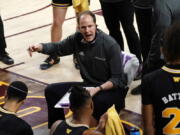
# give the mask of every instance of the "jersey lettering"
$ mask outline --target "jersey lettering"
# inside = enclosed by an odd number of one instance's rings
[[[166,104],[170,102],[179,100],[180,102],[180,93],[170,93],[172,94],[168,94],[168,96],[162,98],[163,103]]]

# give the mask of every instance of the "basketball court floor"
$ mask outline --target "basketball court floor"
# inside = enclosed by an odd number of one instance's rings
[[[5,33],[7,45],[7,50],[10,55],[15,61],[15,65],[6,65],[0,62],[0,104],[3,104],[3,94],[5,89],[9,83],[16,80],[20,80],[26,83],[30,90],[27,101],[22,107],[18,113],[18,116],[26,120],[32,127],[35,135],[48,135],[47,122],[47,112],[46,103],[44,97],[44,89],[48,84],[57,82],[76,81],[81,81],[81,78],[79,74],[79,71],[75,69],[72,60],[72,56],[68,56],[62,57],[60,63],[45,71],[39,69],[39,65],[44,61],[47,56],[42,54],[34,53],[32,58],[29,56],[27,50],[28,46],[32,44],[46,42],[50,42],[50,28],[52,21],[52,8],[50,4],[52,0],[15,0],[7,0],[9,1],[0,0],[0,11],[4,24]],[[121,114],[121,118],[137,125],[141,127],[141,101],[140,96],[134,96],[130,94],[131,89],[137,86],[140,82],[135,80],[131,85],[126,100],[126,106],[125,110]],[[76,31],[76,21],[73,7],[69,7],[67,12],[66,19],[63,25],[63,38],[64,38]],[[90,10],[96,14],[98,28],[102,29],[104,32],[109,33],[105,25],[102,14],[100,5],[98,0],[91,0]],[[125,45],[125,51],[129,51],[124,37]]]

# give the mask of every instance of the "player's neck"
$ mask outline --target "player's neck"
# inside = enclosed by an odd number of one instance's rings
[[[20,105],[15,102],[8,102],[8,101],[4,104],[3,108],[7,111],[16,113]]]
[[[85,113],[84,115],[82,114],[80,115],[74,115],[72,119],[72,123],[77,124],[82,124],[89,125],[90,123],[91,117],[86,115]]]

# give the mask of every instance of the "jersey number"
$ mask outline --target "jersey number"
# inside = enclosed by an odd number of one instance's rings
[[[174,116],[170,122],[163,128],[163,133],[166,134],[180,134],[180,128],[175,127],[180,123],[180,109],[176,108],[165,108],[167,109],[163,110],[162,115],[163,118],[170,118],[171,114],[172,115]]]

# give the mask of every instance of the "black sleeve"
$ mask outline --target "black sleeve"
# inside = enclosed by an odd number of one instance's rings
[[[152,80],[151,81],[147,79],[149,78],[145,75],[142,80],[141,84],[142,94],[142,104],[145,105],[152,104],[153,100],[151,99],[153,98],[152,95],[152,88],[150,83]]]
[[[120,46],[119,48],[118,44],[116,44],[112,46],[111,47],[109,51],[109,54],[112,55],[108,57],[110,58],[109,62],[111,73],[111,78],[108,80],[111,81],[113,83],[114,87],[117,87],[124,88],[126,84],[125,80],[125,76],[123,75],[125,75],[123,71],[122,64],[121,53]]]
[[[43,45],[43,51],[42,49],[41,53],[46,54],[50,54],[55,53],[59,56],[63,56],[72,54],[74,52],[75,46],[77,43],[76,34],[74,34],[70,36],[63,40],[59,42],[53,43],[45,43],[41,44]]]

